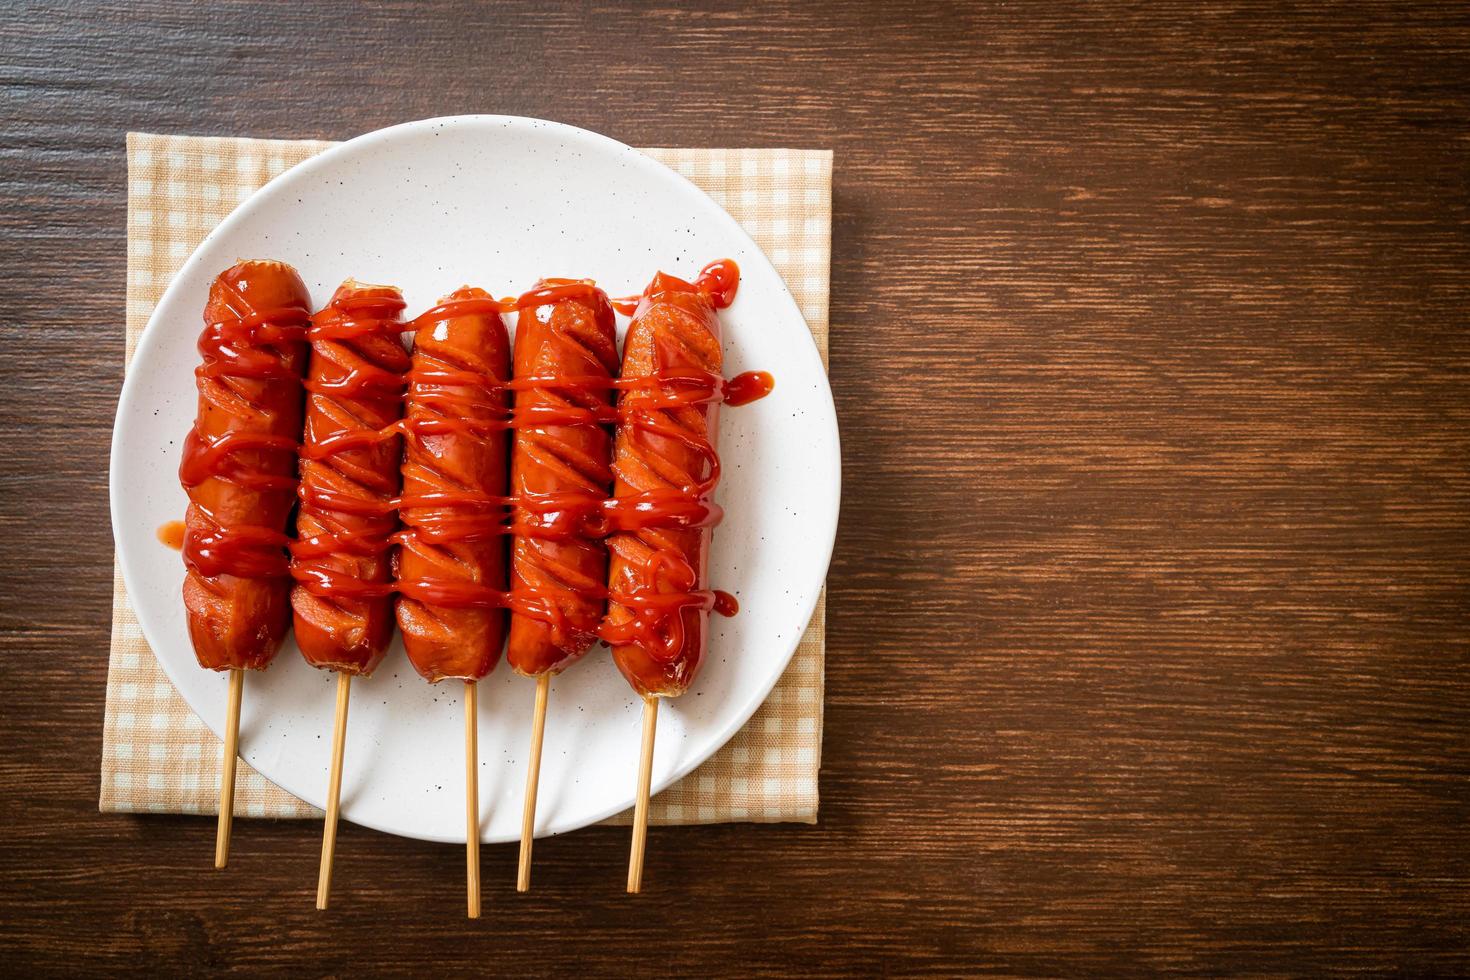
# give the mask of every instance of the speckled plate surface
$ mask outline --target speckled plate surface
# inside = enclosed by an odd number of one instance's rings
[[[709,259],[733,257],[744,273],[736,303],[723,314],[727,374],[758,368],[774,372],[777,386],[768,399],[722,414],[720,442],[725,476],[716,498],[727,512],[712,549],[711,584],[738,594],[742,609],[735,619],[712,618],[710,654],[692,691],[661,710],[653,787],[660,789],[698,765],[734,734],[763,701],[785,667],[814,608],[833,547],[840,487],[838,436],[830,388],[810,334],[779,275],[734,219],[683,177],[622,143],[562,124],[516,117],[468,116],[415,122],[363,135],[299,165],[267,184],[206,237],[163,296],[140,342],[122,393],[112,448],[110,503],[119,559],[139,622],[166,672],[193,709],[217,733],[223,729],[226,677],[198,668],[188,639],[180,591],[184,572],[178,554],[157,542],[156,528],[183,515],[187,501],[176,477],[180,443],[196,411],[193,377],[203,304],[211,278],[242,257],[278,258],[298,268],[319,306],[345,277],[400,285],[413,315],[463,283],[482,285],[498,295],[518,292],[543,276],[593,276],[613,295],[637,293],[657,269],[691,278]],[[397,640],[377,675],[353,684],[342,798],[343,818],[395,834],[439,841],[464,841],[461,685],[428,685],[412,670]],[[601,647],[553,681],[541,779],[538,834],[562,833],[594,822],[632,805],[640,705]],[[267,778],[319,807],[324,801],[334,698],[334,676],[307,667],[290,639],[271,669],[248,677],[241,724],[241,754]],[[490,842],[517,840],[534,684],[502,665],[479,686],[482,836]]]

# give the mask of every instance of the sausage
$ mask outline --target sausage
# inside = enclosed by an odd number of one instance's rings
[[[219,274],[210,287],[199,346],[204,363],[196,369],[198,405],[195,423],[185,440],[179,479],[190,497],[182,549],[187,571],[183,592],[192,642],[200,665],[210,669],[264,669],[278,651],[289,624],[289,587],[285,533],[295,498],[297,445],[302,433],[302,377],[307,360],[306,329],[310,308],[308,291],[296,271],[282,262],[254,260],[241,262]]]
[[[396,511],[401,443],[399,429],[404,383],[411,359],[401,341],[403,298],[395,287],[360,284],[350,280],[339,287],[329,304],[313,316],[304,445],[301,452],[300,504],[291,572],[297,582],[291,594],[297,643],[311,665],[350,674],[370,674],[382,660],[391,639],[393,624],[391,537],[399,526]]]
[[[511,488],[515,503],[511,557],[511,590],[518,598],[510,619],[507,660],[516,672],[530,676],[563,670],[594,644],[605,607],[607,549],[597,530],[598,509],[610,492],[612,438],[606,423],[612,420],[612,380],[619,368],[614,313],[606,294],[589,281],[545,280],[522,299],[514,350],[516,428],[511,460]],[[561,385],[534,384],[542,379],[560,379]]]
[[[694,680],[706,650],[708,613],[720,600],[707,589],[707,568],[712,529],[721,514],[710,498],[720,477],[716,446],[723,360],[717,307],[730,305],[738,275],[732,262],[711,264],[694,284],[659,273],[640,299],[625,341],[614,460],[614,512],[620,530],[609,537],[608,613],[600,635],[611,645],[615,664],[640,696],[670,697],[682,694]]]
[[[403,462],[402,530],[399,537],[397,616],[408,657],[418,672],[431,682],[446,678],[477,680],[494,668],[505,638],[506,564],[504,525],[508,446],[507,422],[510,343],[498,302],[482,289],[464,287],[445,298],[440,305],[416,319],[415,342],[405,416],[406,446]]]

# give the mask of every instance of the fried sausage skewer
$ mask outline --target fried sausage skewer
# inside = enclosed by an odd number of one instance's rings
[[[512,519],[511,588],[517,599],[510,618],[507,659],[514,671],[537,679],[525,797],[517,890],[525,893],[529,887],[541,751],[551,677],[579,658],[594,644],[605,608],[607,553],[599,523],[611,483],[612,380],[618,369],[615,317],[607,295],[589,280],[546,279],[520,298],[514,354],[515,432],[511,458]]]
[[[405,416],[406,449],[404,454],[397,615],[409,659],[419,673],[432,682],[454,677],[465,685],[467,911],[472,919],[480,915],[479,852],[479,801],[477,771],[477,681],[494,669],[504,641],[506,565],[504,526],[508,439],[507,427],[510,344],[499,302],[484,291],[466,286],[415,320],[415,342]]]
[[[622,364],[614,463],[614,511],[620,530],[609,538],[608,614],[601,635],[612,647],[615,664],[644,700],[643,732],[627,890],[635,894],[641,887],[653,753],[659,699],[682,694],[693,680],[705,653],[708,613],[713,607],[732,613],[733,599],[707,590],[707,567],[712,528],[721,515],[711,499],[720,474],[716,443],[723,360],[717,310],[731,304],[739,276],[733,261],[708,265],[693,284],[660,272],[641,296],[626,338]]]
[[[309,294],[296,271],[282,262],[251,260],[226,269],[212,282],[204,311],[205,328],[198,343],[203,362],[195,371],[199,396],[196,420],[185,441],[179,477],[190,498],[182,547],[187,572],[183,592],[191,640],[201,667],[230,671],[215,864],[220,869],[227,865],[232,823],[235,765],[244,670],[264,670],[279,649],[289,624],[289,580],[285,534],[296,491],[296,454],[302,431],[302,376],[306,365]]]
[[[334,858],[351,677],[369,675],[381,661],[391,640],[393,621],[391,538],[399,525],[396,511],[401,443],[399,431],[404,381],[410,358],[401,341],[403,299],[397,288],[347,282],[338,288],[327,306],[312,317],[310,366],[305,386],[308,392],[296,540],[292,544],[294,587],[291,594],[297,642],[308,664],[338,673],[331,763],[316,905],[321,911],[328,907]]]

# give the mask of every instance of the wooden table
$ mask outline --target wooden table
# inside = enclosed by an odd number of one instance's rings
[[[0,684],[0,965],[4,972],[634,974],[1004,972],[1466,970],[1470,892],[1470,199],[1470,18],[1454,5],[1364,3],[1283,14],[1276,3],[1057,3],[812,4],[757,13],[744,4],[697,10],[261,3],[216,8],[23,4],[0,19],[3,356],[4,667]],[[622,894],[627,831],[595,828],[537,845],[537,890],[513,894],[514,846],[486,848],[487,919],[462,918],[462,852],[344,827],[332,912],[312,910],[319,828],[305,823],[243,823],[227,875],[211,871],[212,820],[96,813],[112,547],[106,509],[106,455],[123,360],[124,130],[340,138],[417,117],[478,111],[544,116],[645,145],[833,147],[835,156],[831,371],[844,435],[845,509],[830,581],[827,716],[820,825],[655,829],[644,896]]]

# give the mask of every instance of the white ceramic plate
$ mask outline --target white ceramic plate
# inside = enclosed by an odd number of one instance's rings
[[[592,276],[613,295],[635,294],[660,269],[689,278],[707,261],[732,256],[743,271],[736,303],[723,314],[727,374],[765,368],[777,377],[774,394],[749,406],[722,412],[720,444],[725,476],[717,497],[727,513],[714,538],[711,585],[736,593],[742,610],[733,620],[712,616],[709,654],[694,688],[661,710],[653,779],[657,791],[692,769],[728,740],[761,704],[787,664],[813,610],[831,556],[840,490],[838,433],[829,385],[809,331],[781,278],[736,221],[683,177],[622,143],[566,125],[518,117],[465,116],[415,122],[360,136],[280,175],[244,203],[204,240],[166,291],[142,338],[120,398],[111,456],[111,512],[121,569],[145,636],[182,696],[216,734],[223,730],[226,676],[198,668],[188,637],[180,592],[184,571],[178,554],[156,540],[158,526],[182,517],[187,502],[176,476],[181,440],[194,419],[196,344],[208,283],[242,257],[277,258],[298,268],[319,307],[343,278],[398,284],[413,316],[462,283],[482,285],[498,295],[520,292],[542,276]],[[464,841],[462,686],[427,684],[412,670],[397,641],[375,676],[353,684],[341,804],[343,818],[394,834],[441,841]],[[641,706],[601,646],[552,682],[539,800],[538,834],[567,832],[626,809],[633,801]],[[290,639],[269,671],[248,676],[239,737],[243,757],[263,775],[300,798],[323,806],[334,701],[334,676],[307,666]],[[534,685],[502,665],[479,686],[482,836],[491,843],[517,840]]]

